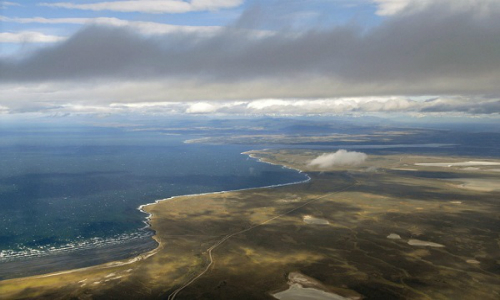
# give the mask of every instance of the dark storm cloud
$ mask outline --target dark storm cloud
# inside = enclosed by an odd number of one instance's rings
[[[186,78],[215,83],[225,83],[284,78],[301,83],[304,78],[321,78],[340,82],[345,86],[354,88],[358,85],[368,85],[384,87],[384,93],[500,93],[500,10],[493,6],[494,10],[483,13],[467,10],[451,10],[446,6],[437,4],[413,14],[403,14],[388,19],[379,26],[368,30],[348,25],[325,30],[310,30],[300,33],[285,31],[274,33],[247,31],[233,27],[210,36],[190,35],[186,34],[155,37],[145,37],[124,29],[92,26],[84,29],[66,41],[53,47],[38,51],[30,57],[19,61],[2,59],[0,65],[2,82],[29,81],[33,82],[66,80],[75,81],[86,79],[151,79],[166,78],[181,79]]]

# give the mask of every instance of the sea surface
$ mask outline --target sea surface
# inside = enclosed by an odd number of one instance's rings
[[[184,144],[188,137],[147,132],[136,132],[113,128],[78,127],[74,128],[25,128],[21,130],[0,130],[0,279],[22,276],[90,265],[132,256],[156,246],[145,223],[146,215],[137,209],[139,205],[178,195],[204,193],[283,184],[305,180],[306,176],[295,171],[259,162],[240,153],[251,149],[246,146]]]

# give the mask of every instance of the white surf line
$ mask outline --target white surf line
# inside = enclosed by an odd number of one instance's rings
[[[210,262],[202,272],[177,289],[171,294],[168,296],[167,300],[174,300],[177,295],[183,290],[193,283],[207,272],[214,263],[212,252],[219,246],[232,237],[251,230],[258,227],[262,226],[270,222],[287,215],[310,204],[311,203],[320,199],[337,194],[346,190],[356,185],[357,183],[354,184],[337,191],[330,193],[324,195],[313,199],[290,210],[286,212],[269,219],[261,223],[255,225],[243,230],[225,236],[209,248],[207,250]]]

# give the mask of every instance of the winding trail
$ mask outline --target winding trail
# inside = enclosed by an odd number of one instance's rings
[[[349,189],[358,184],[357,180],[355,183],[337,191],[330,193],[324,195],[310,200],[290,210],[248,228],[225,236],[209,248],[207,250],[209,261],[209,263],[200,273],[178,288],[168,296],[167,300],[174,300],[179,293],[183,290],[189,286],[202,276],[208,272],[208,271],[215,262],[213,255],[213,251],[222,244],[229,239],[235,236],[251,230],[264,225],[270,222],[280,218],[300,209],[318,200],[337,194]]]

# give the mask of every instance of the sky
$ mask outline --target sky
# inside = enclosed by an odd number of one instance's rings
[[[13,0],[0,2],[0,115],[50,115],[54,116],[128,114],[163,115],[173,114],[260,115],[393,115],[420,118],[429,116],[467,118],[498,119],[500,115],[500,0],[199,0],[87,1]]]

